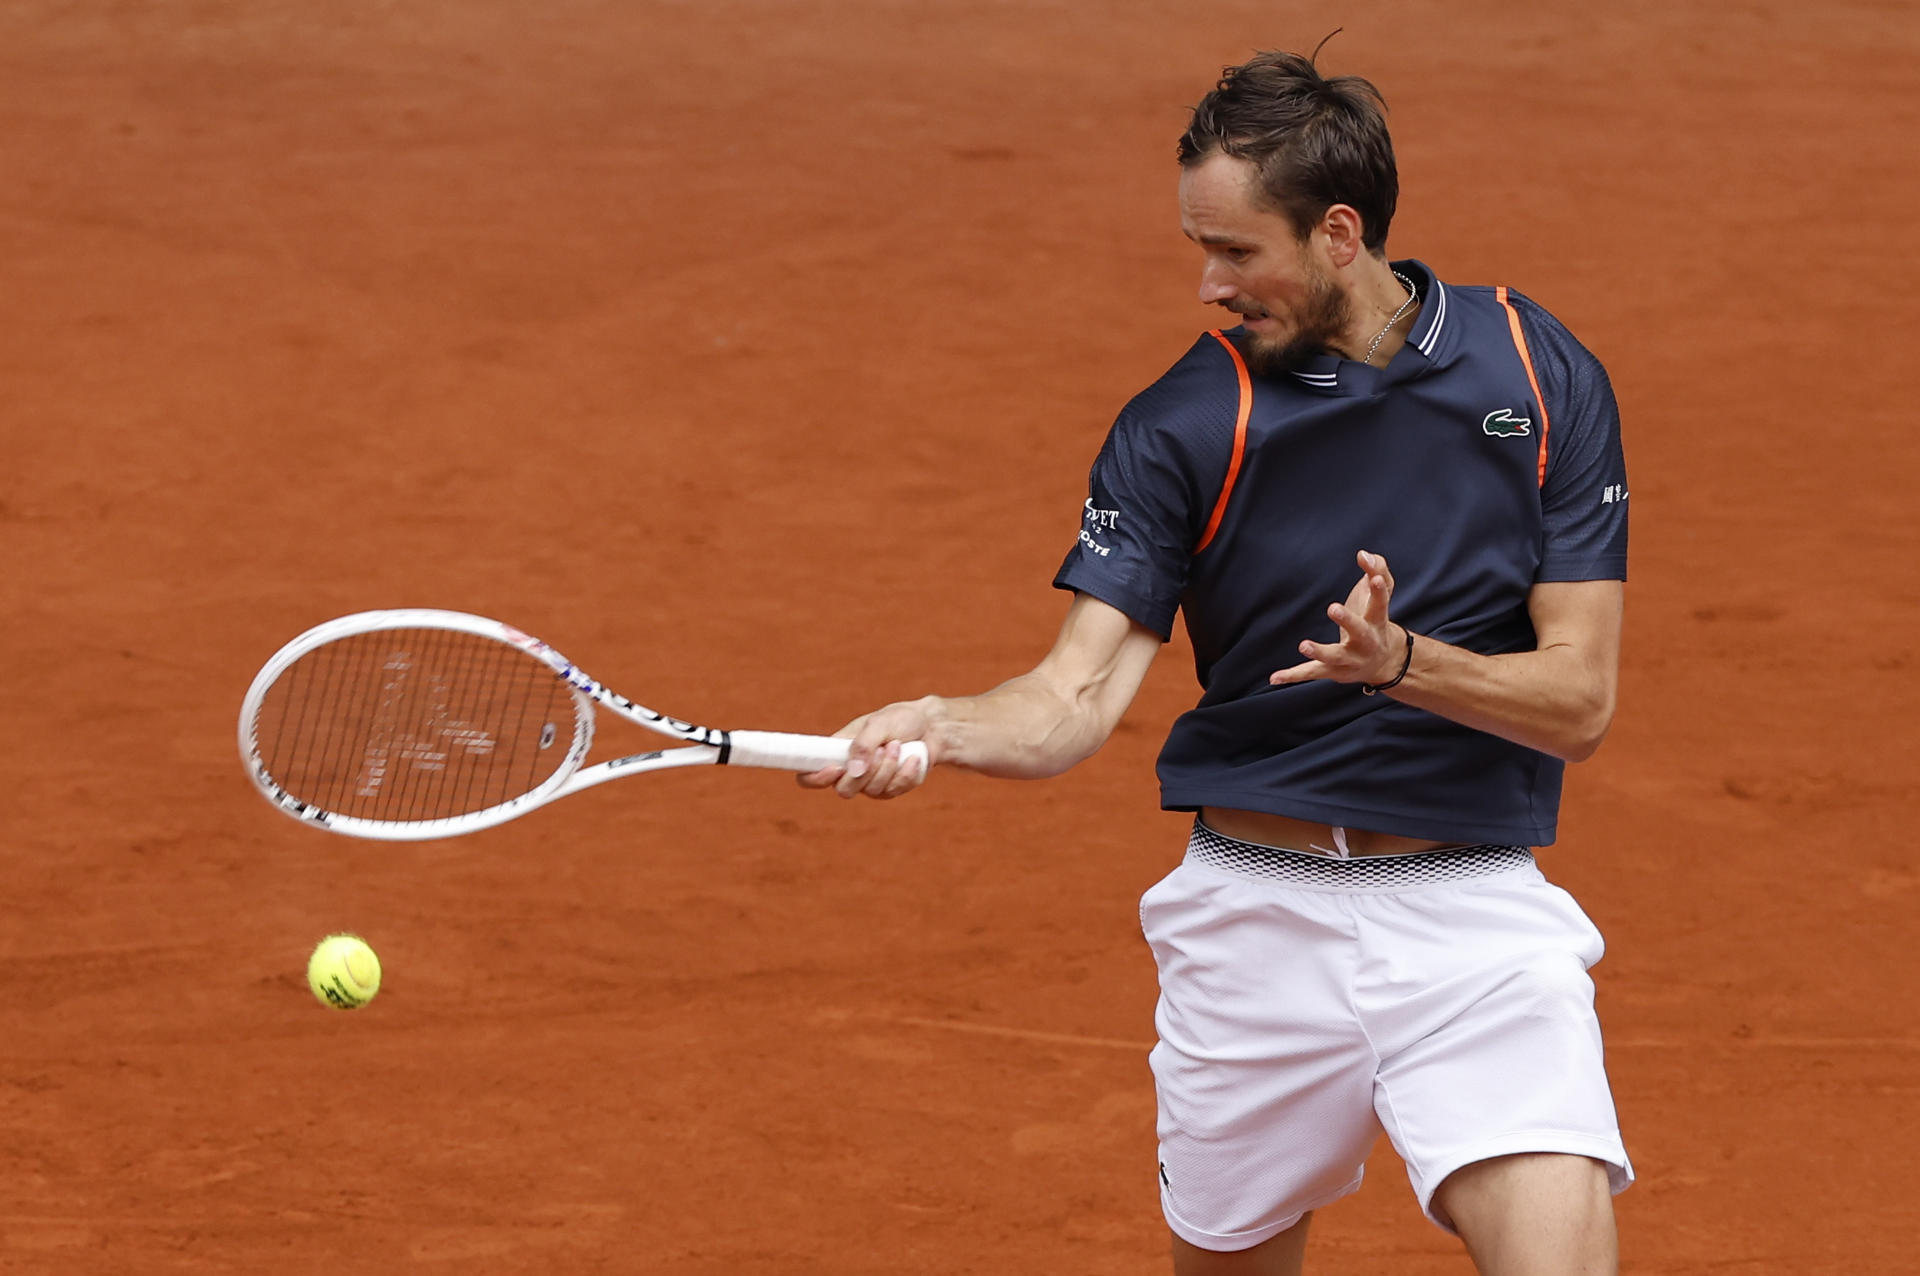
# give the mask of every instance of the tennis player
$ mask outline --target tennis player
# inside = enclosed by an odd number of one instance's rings
[[[1364,79],[1321,77],[1310,58],[1270,52],[1229,70],[1197,107],[1179,146],[1181,226],[1202,255],[1200,298],[1238,316],[1236,327],[1202,335],[1170,370],[1122,410],[1094,464],[1078,535],[1053,583],[1074,595],[1055,646],[1036,668],[978,696],[895,703],[850,723],[851,761],[802,779],[848,796],[899,797],[925,778],[900,760],[901,741],[925,740],[933,762],[1016,779],[1055,775],[1095,752],[1116,726],[1179,612],[1191,637],[1202,696],[1173,726],[1158,763],[1163,806],[1197,813],[1183,862],[1142,898],[1142,925],[1158,966],[1159,1189],[1179,1275],[1299,1272],[1311,1213],[1358,1188],[1367,1151],[1384,1127],[1429,1218],[1461,1237],[1481,1273],[1610,1273],[1618,1267],[1611,1197],[1633,1178],[1610,1095],[1588,969],[1602,954],[1602,939],[1571,897],[1542,877],[1531,849],[1553,842],[1564,764],[1593,754],[1614,716],[1628,502],[1615,401],[1603,368],[1548,312],[1516,292],[1444,283],[1425,263],[1386,256],[1398,179],[1381,96]]]

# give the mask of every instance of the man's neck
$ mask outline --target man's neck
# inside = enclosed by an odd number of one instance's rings
[[[1384,258],[1367,254],[1353,264],[1357,278],[1349,295],[1353,317],[1339,348],[1342,356],[1383,368],[1404,344],[1420,312],[1420,301],[1410,298],[1410,287],[1393,270]]]

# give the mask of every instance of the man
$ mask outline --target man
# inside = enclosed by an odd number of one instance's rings
[[[1115,727],[1180,610],[1192,639],[1203,698],[1176,722],[1158,763],[1164,807],[1198,812],[1184,862],[1142,899],[1142,921],[1161,976],[1153,1066],[1159,1103],[1161,1193],[1179,1275],[1299,1272],[1310,1213],[1357,1188],[1367,1149],[1384,1126],[1430,1219],[1461,1236],[1482,1273],[1609,1273],[1617,1268],[1611,1197],[1633,1177],[1616,1125],[1586,969],[1601,955],[1601,938],[1568,895],[1543,880],[1528,849],[1554,840],[1562,766],[1597,749],[1614,711],[1625,560],[1627,494],[1613,397],[1602,368],[1548,313],[1516,293],[1446,285],[1423,264],[1385,256],[1398,182],[1380,95],[1363,79],[1321,77],[1309,58],[1270,52],[1229,70],[1196,109],[1179,149],[1181,229],[1203,254],[1200,297],[1242,317],[1238,328],[1209,334],[1122,412],[1094,466],[1080,534],[1054,582],[1075,594],[1055,646],[1035,669],[979,696],[895,703],[850,724],[852,759],[802,782],[884,799],[922,783],[899,744],[924,739],[932,762],[1018,779],[1055,775],[1095,752]]]

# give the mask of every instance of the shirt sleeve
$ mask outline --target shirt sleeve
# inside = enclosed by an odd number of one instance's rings
[[[1538,582],[1627,579],[1628,495],[1619,413],[1610,380],[1602,364],[1545,310],[1519,294],[1511,294],[1521,317],[1547,402],[1548,424],[1546,468],[1541,493],[1544,540]]]
[[[1186,583],[1190,561],[1229,465],[1238,408],[1238,378],[1230,357],[1214,338],[1203,336],[1169,372],[1135,398],[1120,412],[1092,467],[1076,540],[1053,580],[1056,588],[1086,593],[1118,609],[1139,624],[1169,639]]]

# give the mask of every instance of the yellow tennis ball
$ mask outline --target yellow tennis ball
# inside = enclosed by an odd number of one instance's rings
[[[307,972],[309,986],[317,999],[330,1008],[348,1010],[360,1008],[373,999],[380,987],[381,971],[379,960],[371,948],[358,935],[334,934],[323,939],[310,956]]]

